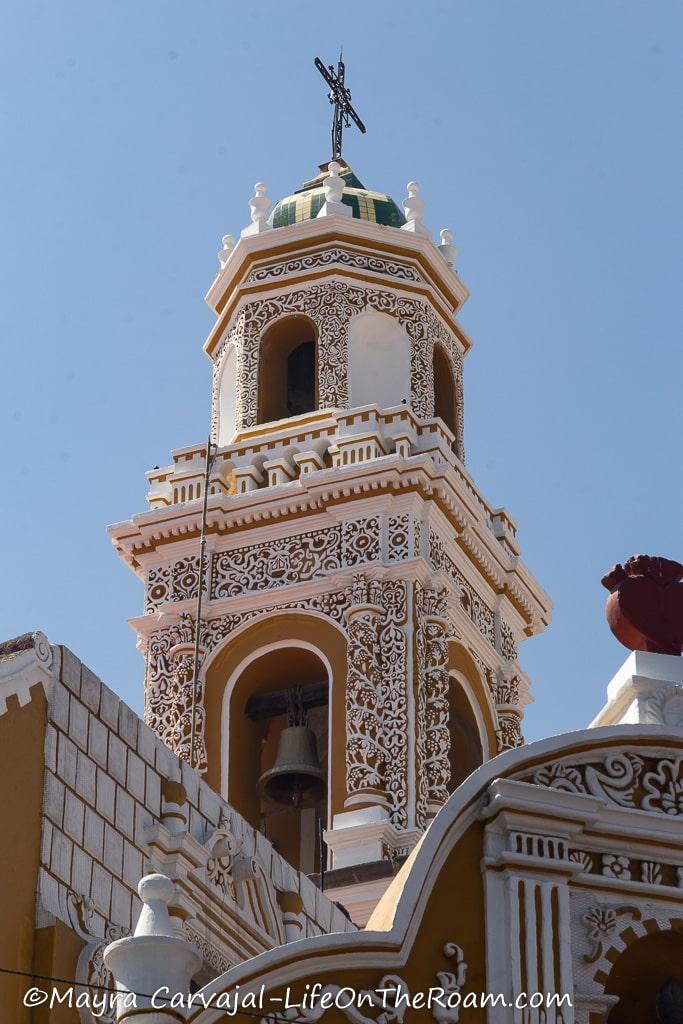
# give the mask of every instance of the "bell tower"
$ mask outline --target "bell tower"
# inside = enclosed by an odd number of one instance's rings
[[[204,349],[213,366],[211,456],[206,478],[206,442],[173,451],[170,466],[149,472],[148,510],[109,530],[116,549],[145,585],[144,614],[132,621],[145,657],[145,717],[171,748],[188,760],[195,735],[195,764],[211,783],[296,866],[311,873],[327,869],[326,888],[363,924],[394,872],[452,791],[483,761],[522,743],[521,724],[530,686],[517,661],[517,644],[548,625],[550,601],[521,560],[514,521],[505,510],[490,505],[466,470],[463,435],[463,362],[472,344],[457,320],[468,293],[454,268],[455,249],[446,230],[437,243],[423,223],[423,199],[412,181],[402,209],[385,193],[368,190],[343,161],[333,161],[271,211],[265,185],[255,185],[250,222],[235,245],[226,235],[219,271],[205,298],[217,317]],[[304,762],[311,780],[292,780]],[[202,580],[200,635],[196,617]],[[200,672],[194,680],[195,644]]]

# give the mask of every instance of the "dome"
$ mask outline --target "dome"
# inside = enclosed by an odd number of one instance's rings
[[[340,174],[346,183],[341,201],[351,208],[353,217],[380,224],[398,228],[405,224],[405,217],[393,199],[388,194],[367,190],[353,172],[347,165],[343,165]],[[293,194],[282,199],[276,204],[269,219],[269,224],[274,228],[285,226],[315,218],[325,201],[323,181],[327,174],[327,164],[320,166],[320,173],[314,178],[306,183]]]

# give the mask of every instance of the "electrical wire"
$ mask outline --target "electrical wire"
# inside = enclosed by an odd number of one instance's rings
[[[170,998],[165,1000],[153,993],[132,992],[102,985],[95,985],[73,979],[63,978],[9,968],[0,966],[0,974],[16,976],[38,981],[49,982],[55,985],[64,985],[97,992],[110,993],[120,996],[130,994],[141,999],[151,999],[155,997],[158,1003],[170,1002]],[[256,1012],[240,1007],[237,1012],[241,1015],[258,1018],[263,1021],[271,1021],[276,1024],[310,1024],[304,1018],[286,1017],[274,1012]],[[223,1007],[197,1005],[197,1010],[219,1010]]]

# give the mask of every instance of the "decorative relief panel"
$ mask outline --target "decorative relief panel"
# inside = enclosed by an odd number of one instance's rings
[[[379,620],[383,613],[381,605],[381,583],[360,577],[351,588],[351,605],[347,613],[348,650],[348,664],[346,690],[346,785],[348,794],[384,791],[387,765],[387,752],[383,741],[382,672],[379,648]]]
[[[214,556],[211,584],[211,598],[215,600],[236,597],[249,591],[270,589],[311,579],[322,574],[342,567],[341,527],[336,527],[328,530],[309,533],[231,550]]]
[[[417,676],[416,683],[416,759],[417,793],[416,824],[424,828],[430,812],[434,813],[448,798],[451,773],[450,756],[448,648],[448,626],[446,616],[446,590],[426,590],[418,586],[415,595],[416,625],[415,636]]]
[[[247,283],[258,282],[273,279],[277,279],[293,274],[338,264],[356,269],[366,270],[401,280],[417,282],[423,280],[415,268],[400,261],[383,259],[365,253],[349,251],[339,248],[332,248],[253,270],[247,278]]]
[[[638,881],[651,885],[663,885],[675,888],[680,887],[683,870],[681,865],[627,856],[620,854],[604,854],[596,851],[578,850],[570,850],[569,859],[580,865],[583,873]]]
[[[647,701],[645,705],[644,722],[651,724],[672,726],[676,728],[683,728],[683,685],[676,684],[665,686],[655,692]]]
[[[239,548],[215,554],[209,571],[208,555],[205,564],[205,581],[210,577],[210,591],[205,583],[205,595],[214,600],[232,598],[251,591],[270,590],[286,585],[310,580],[330,571],[353,567],[378,560],[381,556],[380,517],[374,517],[364,520],[351,521],[330,528]],[[145,610],[150,613],[166,603],[196,598],[198,589],[198,557],[186,557],[173,565],[151,570],[148,577],[147,596]]]
[[[517,677],[500,679],[491,687],[491,691],[496,710],[497,719],[496,738],[499,753],[522,746],[524,742],[521,728],[522,710],[520,699],[520,683]]]
[[[512,629],[507,623],[502,620],[500,625],[501,635],[501,653],[505,660],[512,662],[516,661],[517,657],[517,650]]]
[[[199,581],[199,555],[185,557],[172,565],[155,568],[148,573],[145,610],[153,611],[165,603],[170,602],[176,602],[197,597]],[[204,595],[207,595],[207,582],[209,563],[209,557],[205,555],[204,564]]]
[[[358,575],[349,591],[350,607],[346,614],[348,625],[348,671],[346,708],[347,730],[347,788],[350,795],[369,792],[380,792],[389,807],[390,819],[396,827],[407,827],[408,720],[407,669],[407,587],[404,581],[369,581]]]
[[[524,780],[539,785],[567,792],[589,794],[621,807],[638,809],[666,815],[683,817],[683,757],[658,758],[625,751],[585,762],[567,759],[550,763],[536,770],[530,778]]]
[[[340,526],[232,550],[215,556],[212,573],[211,598],[216,600],[235,597],[249,591],[270,589],[315,578],[327,572],[375,561],[380,557],[380,517],[373,517],[366,520],[346,522]]]
[[[320,408],[348,408],[348,360],[347,337],[349,321],[353,316],[366,310],[382,312],[394,317],[411,338],[411,405],[418,417],[431,418],[434,414],[433,347],[437,341],[442,344],[452,364],[457,402],[456,453],[463,460],[463,407],[462,354],[455,339],[426,301],[402,296],[389,291],[351,285],[343,281],[332,280],[321,284],[313,284],[278,296],[251,301],[242,309],[216,357],[213,379],[213,414],[214,438],[217,419],[218,393],[222,364],[229,345],[235,345],[238,355],[237,423],[241,429],[256,426],[258,407],[258,371],[260,342],[265,329],[282,316],[295,314],[308,316],[318,327],[318,387]]]
[[[410,532],[410,517],[409,513],[403,513],[396,516],[391,516],[388,521],[388,534],[387,538],[388,556],[389,561],[397,561],[406,560],[411,557]]]
[[[493,611],[485,604],[457,567],[446,551],[442,539],[430,528],[429,541],[429,558],[434,568],[444,572],[456,585],[459,591],[461,606],[477,628],[491,646],[495,648],[495,619]]]
[[[391,802],[390,819],[397,828],[407,827],[408,723],[407,661],[408,653],[406,627],[408,618],[407,597],[407,584],[401,580],[383,582],[382,598],[385,614],[379,633],[384,692],[383,712],[384,741],[388,757],[387,786]]]

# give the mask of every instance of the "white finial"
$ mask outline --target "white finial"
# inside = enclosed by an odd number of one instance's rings
[[[452,244],[453,236],[452,230],[443,227],[440,232],[441,245],[437,246],[445,259],[453,268],[458,251],[457,247]]]
[[[341,164],[333,159],[328,165],[328,173],[323,182],[323,188],[325,195],[325,202],[318,213],[317,217],[333,216],[352,217],[352,209],[341,201],[345,185],[344,179],[340,176]]]
[[[344,183],[343,179],[340,175],[341,165],[336,161],[331,161],[328,166],[328,175],[325,179],[323,184],[326,200],[329,202],[340,202],[344,188]]]
[[[403,230],[410,231],[414,233],[427,236],[431,236],[430,231],[421,223],[422,219],[424,205],[424,201],[419,194],[420,190],[419,182],[411,181],[407,185],[408,196],[403,202],[406,219],[406,224],[402,226]]]
[[[227,234],[222,237],[223,248],[217,255],[221,268],[222,269],[227,263],[230,255],[236,244],[234,236]]]
[[[267,219],[269,210],[271,205],[271,199],[266,195],[267,187],[264,183],[259,182],[254,185],[254,196],[249,200],[249,204],[251,212],[251,224],[241,232],[242,237],[259,233],[268,229]]]
[[[111,943],[103,950],[103,957],[107,970],[111,971],[121,996],[120,1008],[135,1006],[129,1019],[142,1020],[151,1024],[171,1024],[178,1021],[177,1013],[170,1005],[160,1008],[158,1001],[153,1001],[153,994],[164,990],[171,994],[181,994],[186,997],[190,990],[191,979],[201,967],[202,959],[196,949],[185,939],[175,934],[168,910],[168,903],[172,900],[175,890],[173,882],[163,874],[152,874],[143,878],[137,887],[143,906],[134,934]],[[133,993],[136,997],[132,1003],[129,998]],[[124,1011],[118,1008],[118,1018]]]
[[[135,936],[151,935],[176,937],[168,909],[168,905],[174,897],[175,887],[172,881],[165,875],[155,873],[143,877],[138,884],[138,893],[143,905],[134,933]]]

